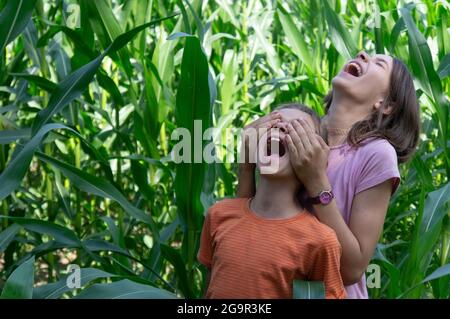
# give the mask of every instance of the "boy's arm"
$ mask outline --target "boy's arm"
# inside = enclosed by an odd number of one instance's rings
[[[207,271],[205,281],[205,287],[204,291],[203,298],[206,298],[206,294],[208,290],[210,282],[211,276],[211,269],[209,268],[207,268]]]
[[[255,170],[256,166],[255,164],[241,163],[239,165],[238,176],[238,180],[237,197],[242,198],[249,198],[254,196],[256,191],[255,186]]]
[[[213,250],[211,230],[211,208],[210,208],[205,218],[201,235],[200,241],[200,245],[197,257],[198,261],[206,267],[207,271],[205,281],[205,285],[204,298],[209,286],[211,275],[212,258],[213,254]]]
[[[341,247],[335,235],[331,235],[327,237],[315,256],[315,261],[310,276],[310,280],[317,281],[323,281],[325,286],[325,295],[326,299],[345,299],[347,296],[340,273],[340,267]]]

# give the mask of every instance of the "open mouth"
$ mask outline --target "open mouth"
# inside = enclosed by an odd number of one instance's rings
[[[283,142],[278,138],[276,137],[269,137],[267,140],[267,154],[269,157],[273,155],[280,157],[280,158],[284,156],[286,152],[286,149]]]
[[[345,69],[345,73],[346,72],[356,77],[360,77],[362,74],[362,68],[357,63],[351,62],[350,62]]]

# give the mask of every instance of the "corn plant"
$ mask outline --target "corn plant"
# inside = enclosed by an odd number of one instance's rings
[[[381,266],[381,286],[368,289],[372,298],[450,298],[449,145],[449,3],[445,1],[358,1],[192,0],[166,1],[115,0],[1,0],[0,5],[0,288],[2,298],[142,298],[201,297],[204,287],[205,271],[196,258],[205,211],[215,200],[235,195],[237,164],[224,161],[230,150],[236,157],[239,147],[229,150],[225,130],[236,131],[280,102],[299,101],[324,114],[322,99],[331,88],[331,81],[346,61],[362,49],[372,53],[392,54],[404,61],[413,73],[421,108],[421,140],[414,158],[400,167],[402,182],[391,201],[383,233],[371,262]],[[174,159],[173,150],[178,140],[172,136],[177,128],[186,128],[194,139],[194,120],[202,120],[201,135],[209,127],[218,127],[215,154],[222,161],[179,163]],[[77,265],[78,281],[75,287],[68,284],[73,277],[68,265]]]

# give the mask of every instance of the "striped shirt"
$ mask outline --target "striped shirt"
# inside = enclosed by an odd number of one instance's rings
[[[340,264],[341,248],[333,230],[320,222],[309,212],[303,211],[292,217],[284,219],[265,219],[255,214],[249,207],[249,199],[241,198],[220,200],[208,210],[202,232],[200,247],[198,254],[199,261],[211,270],[211,279],[205,298],[292,298],[293,279],[324,282],[326,298],[345,298],[346,294],[339,270]]]

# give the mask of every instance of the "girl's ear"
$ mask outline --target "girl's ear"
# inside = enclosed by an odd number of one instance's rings
[[[385,100],[381,99],[380,99],[373,106],[375,110],[381,110],[384,115],[387,115],[391,113],[393,108],[393,106],[386,103],[385,104]]]

